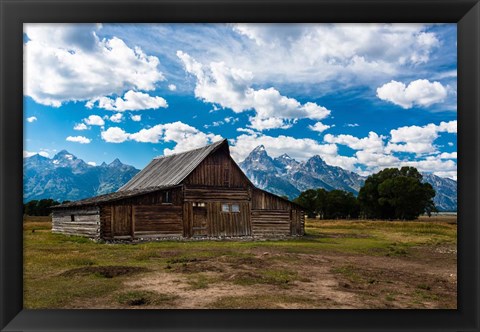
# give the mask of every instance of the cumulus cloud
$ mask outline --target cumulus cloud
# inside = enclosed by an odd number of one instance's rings
[[[169,90],[172,91],[176,91],[177,89],[176,85],[174,84],[169,84],[168,87]]]
[[[88,144],[92,141],[91,140],[83,136],[68,136],[66,139],[66,141],[75,142],[82,144]]]
[[[457,133],[457,120],[448,122],[441,122],[438,126],[432,123],[421,127],[419,126],[407,126],[396,129],[390,131],[391,138],[386,148],[387,153],[392,151],[414,153],[418,155],[421,154],[428,154],[437,152],[437,147],[432,144],[439,137],[439,133],[445,132],[448,133]]]
[[[62,103],[70,101],[86,101],[115,94],[119,95],[130,89],[149,91],[155,89],[156,82],[164,80],[164,76],[158,69],[159,61],[157,57],[147,55],[138,47],[131,48],[122,40],[116,37],[100,39],[97,35],[98,26],[90,24],[26,24],[24,31],[28,38],[24,45],[24,55],[25,83],[24,94],[34,99],[38,103],[59,108]]]
[[[430,32],[428,25],[414,24],[260,24],[246,23],[232,25],[233,30],[246,39],[251,41],[255,44],[247,48],[248,55],[244,57],[237,55],[231,58],[230,66],[234,63],[272,81],[282,80],[288,77],[290,81],[315,83],[324,82],[335,78],[347,83],[357,80],[369,81],[373,78],[402,73],[404,69],[411,69],[430,60],[431,53],[440,46],[439,38],[434,32]]]
[[[383,143],[384,136],[379,136],[376,132],[370,131],[368,137],[362,138],[358,138],[351,135],[344,135],[344,134],[336,136],[330,134],[324,135],[324,141],[328,143],[333,143],[345,145],[355,150],[359,150],[368,151],[374,153],[382,153],[384,149],[384,141]]]
[[[457,159],[457,152],[453,152],[449,153],[443,152],[445,153],[441,153],[439,156],[440,159]]]
[[[129,134],[124,131],[124,130],[118,127],[111,127],[106,130],[107,131],[102,131],[101,134],[101,138],[105,141],[111,143],[121,143],[129,139]]]
[[[320,133],[330,128],[331,126],[323,124],[324,123],[318,122],[313,125],[314,126],[310,125],[309,124],[308,128],[313,131],[319,132]]]
[[[141,121],[141,115],[131,115],[131,117],[130,117],[132,121],[138,122]]]
[[[120,123],[121,122],[123,118],[123,114],[121,113],[117,113],[109,117],[109,120],[116,123]]]
[[[38,120],[37,119],[35,116],[31,116],[33,117],[29,117],[25,120],[27,120],[27,122],[31,123]]]
[[[78,123],[80,124],[76,124],[73,129],[76,130],[80,131],[85,130],[87,130],[89,127],[84,123]]]
[[[433,104],[443,102],[447,96],[447,89],[440,83],[435,81],[433,82],[423,79],[410,82],[407,87],[404,83],[393,80],[390,82],[383,85],[377,89],[377,97],[381,99],[398,105],[405,109],[411,108],[415,106],[427,107]]]
[[[217,104],[224,108],[230,108],[236,113],[254,111],[254,116],[249,117],[251,123],[250,127],[259,130],[278,128],[289,128],[296,120],[304,118],[319,120],[324,119],[330,114],[330,110],[313,102],[301,103],[295,99],[281,95],[279,91],[272,87],[265,89],[256,89],[252,88],[253,73],[241,69],[228,67],[222,62],[213,62],[206,67],[186,53],[178,50],[177,55],[182,62],[187,72],[195,76],[196,80],[195,96],[205,102]]]
[[[221,140],[221,136],[203,132],[187,124],[177,121],[178,122],[157,125],[150,128],[145,128],[135,133],[128,133],[118,127],[111,127],[101,133],[102,140],[112,143],[121,143],[129,140],[138,142],[147,143],[173,142],[177,144],[173,149],[165,148],[163,154],[168,155],[173,153],[177,153],[200,147]]]
[[[118,97],[114,99],[107,97],[102,97],[89,101],[86,106],[91,109],[96,103],[98,108],[120,112],[127,111],[127,110],[131,111],[164,108],[168,107],[167,101],[163,98],[158,96],[150,96],[149,94],[130,90],[125,93],[123,98]]]
[[[106,123],[104,121],[100,116],[96,115],[90,115],[88,118],[84,119],[85,124],[89,125],[102,126]]]

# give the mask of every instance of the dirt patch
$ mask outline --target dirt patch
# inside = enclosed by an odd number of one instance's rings
[[[66,271],[60,274],[60,276],[67,277],[81,276],[90,275],[97,275],[106,278],[112,278],[122,276],[127,276],[140,273],[150,271],[147,269],[142,267],[122,266],[89,266],[87,267],[77,268]]]
[[[346,291],[356,294],[363,300],[363,308],[409,308],[452,309],[456,308],[457,285],[456,278],[456,273],[452,273],[452,264],[427,264],[422,260],[417,260],[413,257],[346,257],[341,260],[336,259],[331,269],[339,282],[339,290]],[[433,248],[419,248],[416,250],[436,250]]]

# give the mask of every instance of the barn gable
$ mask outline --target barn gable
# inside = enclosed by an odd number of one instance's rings
[[[152,160],[149,164],[122,187],[118,191],[130,190],[154,187],[178,185],[210,154],[220,148],[228,148],[227,140],[223,140],[204,147],[168,156],[158,157]]]

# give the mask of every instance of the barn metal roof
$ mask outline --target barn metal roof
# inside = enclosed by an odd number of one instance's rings
[[[158,186],[156,187],[145,188],[139,189],[127,190],[119,192],[119,191],[111,193],[71,202],[54,206],[51,208],[62,208],[82,206],[91,205],[97,205],[101,203],[105,203],[123,199],[137,196],[149,193],[156,191],[170,189],[177,186]]]
[[[201,148],[167,156],[158,157],[154,159],[142,170],[123,186],[117,192],[128,190],[162,186],[171,186],[180,184],[206,157],[213,152],[224,145],[228,150],[228,141],[225,139]]]

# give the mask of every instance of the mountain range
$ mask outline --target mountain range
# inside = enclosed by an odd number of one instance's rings
[[[316,155],[305,161],[299,162],[285,154],[275,158],[269,156],[264,146],[260,145],[253,150],[239,165],[244,172],[255,185],[260,188],[281,196],[287,196],[290,200],[296,197],[303,191],[314,188],[323,188],[329,191],[335,189],[345,190],[357,195],[367,178],[339,167],[326,164],[320,156]],[[434,202],[437,208],[442,211],[457,211],[457,181],[427,173],[422,173],[424,182],[430,183],[436,192]]]
[[[23,168],[24,172],[24,202],[36,199],[51,198],[58,201],[75,200],[113,192],[119,188],[140,171],[132,166],[123,164],[118,158],[109,164],[103,163],[99,166],[91,166],[64,149],[51,158],[47,158],[37,154],[24,159],[24,164]]]
[[[24,202],[35,199],[52,198],[58,201],[81,199],[107,193],[114,192],[140,171],[134,167],[123,163],[116,159],[110,164],[103,163],[99,166],[92,166],[63,149],[52,158],[47,158],[37,154],[30,157],[24,158]],[[275,158],[269,156],[264,146],[260,145],[253,150],[239,165],[250,180],[258,187],[279,195],[292,199],[296,197],[303,191],[314,188],[323,188],[327,190],[339,189],[351,192],[357,195],[367,178],[356,173],[334,166],[328,165],[320,156],[316,155],[305,161],[300,162],[284,154]],[[432,174],[423,173],[424,181],[430,183],[436,191],[434,201],[438,209],[442,211],[457,211],[457,182],[453,180],[436,176]]]

